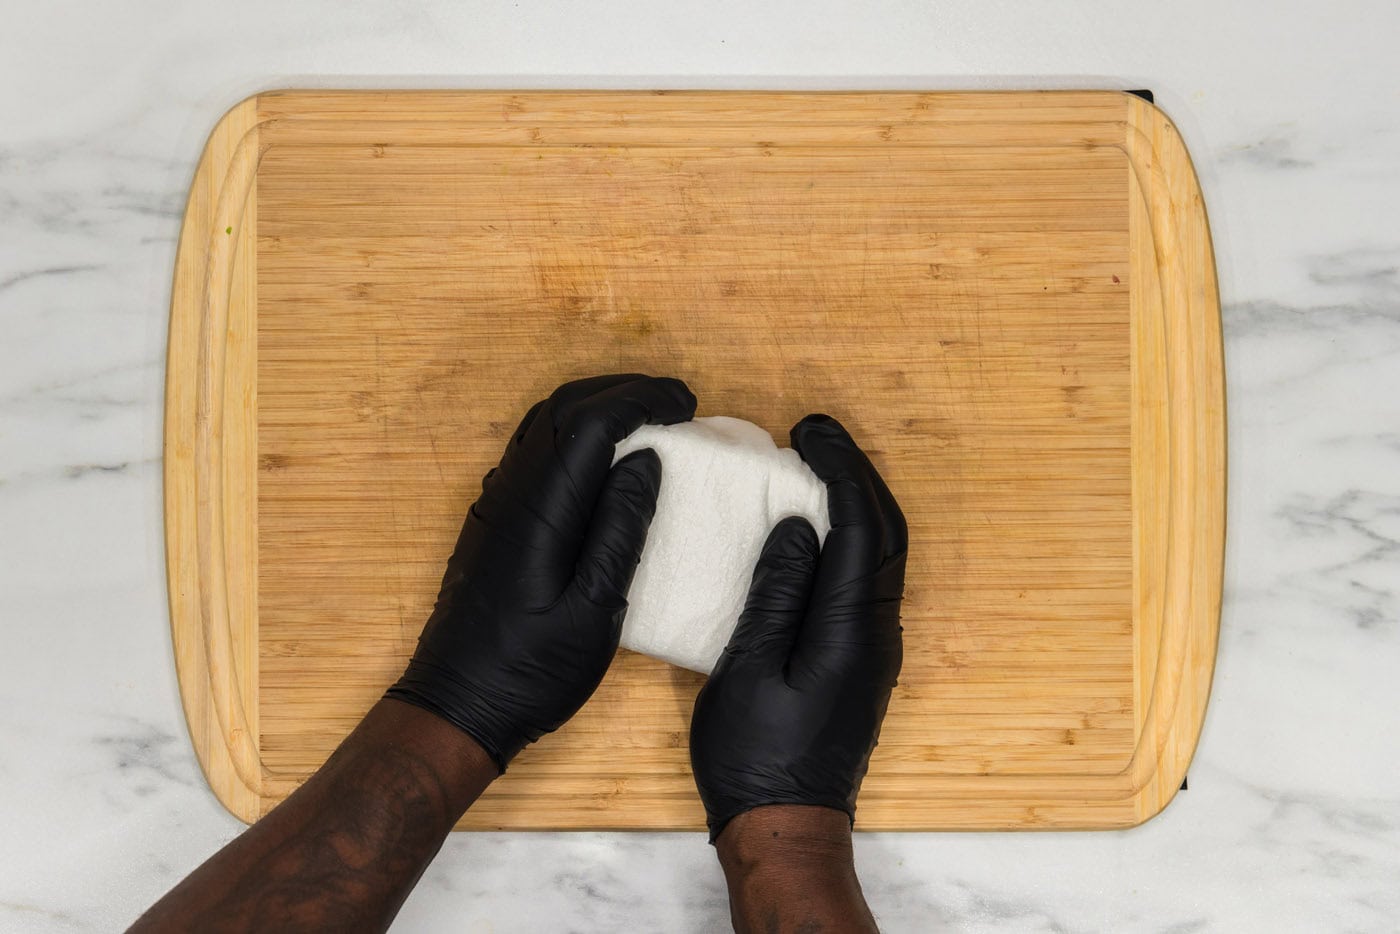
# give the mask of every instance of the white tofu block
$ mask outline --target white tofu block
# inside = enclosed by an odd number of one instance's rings
[[[791,448],[778,448],[767,431],[749,422],[727,417],[707,417],[669,426],[643,426],[617,446],[615,459],[644,448],[654,449],[662,462],[662,479],[657,507],[638,569],[628,595],[629,606],[621,637],[621,646],[699,672],[709,673],[722,653],[744,607],[755,564],[769,532],[783,517],[806,517],[823,542],[829,529],[826,487]]]

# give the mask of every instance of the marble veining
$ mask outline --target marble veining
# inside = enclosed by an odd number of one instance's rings
[[[1393,51],[1400,7],[1268,4],[1071,2],[1033,7],[974,2],[706,4],[446,2],[367,8],[254,0],[228,8],[48,4],[25,8],[0,37],[0,418],[0,931],[116,931],[239,828],[207,791],[185,735],[171,657],[164,589],[160,472],[163,366],[170,276],[183,201],[205,135],[222,111],[250,92],[276,86],[706,87],[1151,87],[1192,148],[1212,219],[1224,302],[1230,443],[1227,581],[1216,685],[1189,786],[1158,819],[1126,833],[859,835],[856,858],[872,905],[888,931],[1393,931],[1400,928],[1400,302],[1400,63]],[[403,910],[399,931],[715,931],[728,922],[723,880],[702,834],[454,834]]]

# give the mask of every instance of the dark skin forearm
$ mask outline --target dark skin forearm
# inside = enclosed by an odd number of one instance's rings
[[[849,817],[843,812],[823,807],[778,805],[755,808],[732,819],[715,842],[729,889],[732,925],[738,934],[817,934],[821,932],[873,932],[878,931],[855,874]]]
[[[369,931],[386,929],[458,818],[499,773],[495,765],[475,741],[438,717],[414,706],[387,699],[379,702],[318,772],[283,803],[198,868],[140,917],[130,931]]]

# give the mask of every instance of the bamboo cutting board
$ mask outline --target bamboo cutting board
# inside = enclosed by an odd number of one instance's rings
[[[1117,92],[908,93],[274,92],[243,101],[215,127],[192,182],[174,278],[166,408],[166,525],[173,636],[184,707],[197,753],[215,794],[241,819],[256,820],[316,768],[400,671],[430,607],[463,515],[523,411],[563,380],[630,370],[682,376],[699,395],[701,412],[749,418],[779,436],[810,410],[837,415],[870,452],[911,521],[903,671],[859,803],[863,829],[1101,828],[1134,826],[1160,811],[1181,783],[1201,727],[1214,663],[1221,582],[1225,455],[1221,340],[1213,258],[1200,191],[1179,134],[1145,99]],[[688,771],[687,724],[699,676],[624,651],[590,704],[560,732],[527,749],[461,822],[471,828],[702,828],[704,818]]]

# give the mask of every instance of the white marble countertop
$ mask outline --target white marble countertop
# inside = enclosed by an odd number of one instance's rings
[[[169,642],[163,570],[160,467],[163,363],[170,275],[184,194],[206,133],[224,109],[252,91],[285,86],[624,87],[1149,87],[1180,127],[1196,159],[1214,226],[1225,310],[1230,426],[1230,502],[1226,598],[1214,696],[1187,790],[1158,818],[1128,833],[860,835],[858,865],[874,909],[888,931],[966,930],[1089,931],[1380,931],[1400,926],[1400,166],[1400,5],[1323,2],[1284,16],[1273,3],[954,2],[570,3],[398,2],[5,3],[0,52],[0,562],[0,930],[118,930],[192,866],[240,830],[203,784],[181,717]],[[713,931],[726,925],[725,896],[710,848],[699,834],[454,834],[401,914],[399,931]]]

